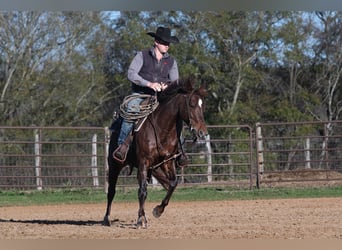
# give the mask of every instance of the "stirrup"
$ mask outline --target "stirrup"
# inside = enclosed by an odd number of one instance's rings
[[[129,150],[129,145],[128,145],[125,143],[124,143],[120,145],[114,150],[113,155],[114,160],[121,164],[123,164],[125,162],[127,155],[127,154]],[[127,148],[124,153],[120,151],[122,147],[127,147]]]
[[[131,133],[122,144],[121,144],[114,150],[113,155],[114,160],[121,164],[123,164],[125,161],[129,150],[133,139],[133,135]],[[118,153],[118,157],[117,155]]]

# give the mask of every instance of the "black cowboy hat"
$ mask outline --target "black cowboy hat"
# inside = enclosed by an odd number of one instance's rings
[[[168,43],[179,43],[179,39],[175,36],[171,36],[171,32],[169,28],[159,27],[158,27],[156,31],[156,33],[152,32],[148,32],[147,34],[153,37],[157,40],[161,40]]]

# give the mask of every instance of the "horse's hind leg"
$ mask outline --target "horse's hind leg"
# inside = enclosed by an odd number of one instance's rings
[[[172,195],[177,186],[178,183],[176,175],[176,171],[173,164],[172,164],[168,167],[172,167],[173,171],[169,171],[172,173],[171,174],[168,178],[162,171],[157,171],[153,174],[159,182],[167,191],[167,193],[160,205],[156,206],[153,210],[153,213],[154,217],[158,218],[161,216],[164,211],[165,207],[167,206]]]

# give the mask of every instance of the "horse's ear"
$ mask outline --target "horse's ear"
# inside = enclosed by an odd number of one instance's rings
[[[208,92],[205,84],[202,84],[198,90],[199,95],[203,97],[207,97],[208,96]]]
[[[195,83],[194,77],[190,76],[191,77],[186,78],[184,82],[184,90],[189,93],[190,92],[194,89],[194,81]]]

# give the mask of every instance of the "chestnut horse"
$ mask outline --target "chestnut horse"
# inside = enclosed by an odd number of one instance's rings
[[[161,216],[171,197],[177,185],[176,165],[175,160],[179,155],[179,138],[182,128],[183,120],[196,137],[203,137],[207,134],[207,130],[203,115],[203,98],[208,94],[204,86],[194,90],[194,80],[189,78],[176,84],[171,85],[163,91],[158,94],[158,99],[159,105],[147,118],[139,130],[135,132],[133,141],[124,164],[120,164],[115,161],[113,157],[113,153],[117,146],[117,140],[119,128],[113,130],[110,138],[108,162],[109,167],[108,180],[107,207],[104,219],[104,225],[110,226],[110,220],[111,206],[116,190],[116,184],[120,173],[124,166],[137,167],[138,171],[137,176],[139,187],[138,191],[139,205],[137,227],[147,228],[147,220],[145,216],[144,204],[147,197],[147,186],[151,177],[155,177],[158,181],[166,190],[166,195],[160,204],[153,209],[153,215],[157,217]]]

